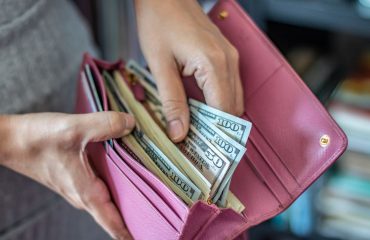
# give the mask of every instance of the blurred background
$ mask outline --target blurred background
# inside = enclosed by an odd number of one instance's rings
[[[251,240],[287,239],[370,239],[370,0],[240,0],[239,2],[285,56],[298,73],[329,111],[346,133],[349,140],[348,150],[336,164],[295,202],[288,210],[273,219],[254,228],[250,232]],[[122,57],[126,59],[133,58],[145,64],[140,52],[137,38],[133,5],[132,1],[75,0],[91,26],[97,43],[101,50],[101,54],[105,59],[114,60]],[[201,1],[205,11],[210,9],[216,1]]]

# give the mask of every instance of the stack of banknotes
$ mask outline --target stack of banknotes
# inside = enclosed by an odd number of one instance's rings
[[[226,207],[231,208],[238,212],[242,212],[245,207],[229,189],[232,176],[235,170],[246,151],[245,146],[252,126],[250,122],[208,106],[193,99],[189,99],[190,117],[191,122],[188,134],[184,141],[175,145],[167,136],[165,132],[166,120],[162,111],[162,107],[155,82],[151,74],[134,61],[128,61],[125,71],[103,72],[104,82],[106,88],[111,110],[126,112],[135,116],[136,126],[131,134],[122,138],[121,143],[133,156],[137,160],[154,174],[165,184],[181,199],[190,206],[198,200],[204,200],[210,204],[214,203],[220,207]],[[143,97],[138,97],[134,90],[141,90]]]

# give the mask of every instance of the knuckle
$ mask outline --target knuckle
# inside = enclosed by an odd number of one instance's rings
[[[214,49],[209,53],[210,61],[210,62],[214,64],[217,68],[225,65],[227,61],[227,57],[226,53],[222,48],[218,47],[214,47]]]
[[[111,133],[115,133],[117,129],[123,128],[127,125],[126,124],[125,118],[122,118],[120,114],[121,113],[115,112],[110,112],[106,114],[106,117],[107,123],[109,127]]]
[[[77,145],[75,144],[78,143],[82,141],[82,136],[80,132],[79,133],[78,128],[75,124],[65,123],[61,126],[60,130],[61,128],[62,135],[61,133],[62,144],[68,144],[65,146],[69,146],[69,144],[73,145]]]
[[[177,99],[167,99],[162,102],[163,110],[166,116],[167,121],[169,121],[177,118],[181,115],[187,112],[187,105],[184,101]]]
[[[237,61],[238,63],[239,59],[239,53],[237,49],[233,46],[231,44],[230,48],[229,53],[232,59]]]

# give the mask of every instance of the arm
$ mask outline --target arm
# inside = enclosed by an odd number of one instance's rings
[[[76,208],[88,211],[101,226],[113,237],[117,239],[128,239],[129,235],[118,211],[112,202],[107,188],[103,181],[95,175],[86,156],[85,147],[88,142],[96,142],[118,137],[128,134],[134,126],[134,118],[124,113],[104,112],[98,113],[73,115],[57,113],[46,113],[4,116],[0,116],[0,164],[35,180],[61,195]]]
[[[183,86],[181,80],[181,76],[189,76],[194,75],[198,86],[202,89],[207,103],[211,106],[239,116],[244,110],[242,88],[239,73],[238,52],[221,33],[203,12],[196,0],[135,0],[137,22],[140,41],[142,49],[157,83],[164,109],[164,113],[168,122],[168,133],[174,142],[180,141],[186,136],[189,126],[189,111]]]

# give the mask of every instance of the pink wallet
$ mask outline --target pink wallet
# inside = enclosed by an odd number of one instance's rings
[[[240,57],[240,71],[244,90],[245,112],[242,117],[252,122],[253,126],[247,145],[247,152],[241,161],[232,179],[231,190],[245,206],[245,210],[239,214],[230,209],[224,209],[199,201],[189,208],[170,190],[150,172],[135,160],[114,139],[112,145],[97,143],[90,143],[87,148],[88,153],[96,171],[108,185],[112,196],[123,217],[130,232],[135,239],[234,239],[249,228],[278,214],[288,207],[308,187],[343,153],[347,145],[347,140],[345,135],[316,98],[272,44],[234,0],[220,0],[209,14],[211,19],[238,50]],[[96,79],[99,93],[102,100],[103,110],[108,110],[108,103],[100,70],[123,69],[123,62],[110,63],[94,59],[85,54],[82,66],[89,65]],[[78,85],[78,95],[76,109],[77,113],[85,113],[94,111],[90,103],[93,94],[81,78]],[[194,81],[187,79],[184,83],[188,97],[204,101],[202,93]]]

